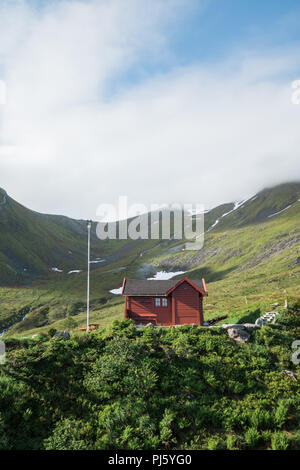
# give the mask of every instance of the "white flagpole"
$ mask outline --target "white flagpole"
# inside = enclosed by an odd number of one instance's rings
[[[87,320],[86,331],[89,331],[89,323],[90,297],[90,235],[91,225],[91,221],[87,221],[88,237],[88,265],[87,284]]]

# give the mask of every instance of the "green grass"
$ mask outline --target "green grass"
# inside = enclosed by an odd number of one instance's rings
[[[282,307],[285,299],[292,300],[300,296],[300,263],[295,264],[300,252],[300,203],[275,218],[260,224],[247,225],[241,228],[222,231],[214,230],[205,235],[205,244],[201,252],[159,253],[151,261],[150,257],[147,261],[167,269],[171,267],[180,270],[188,269],[188,276],[192,278],[205,277],[207,283],[209,295],[205,302],[205,314],[208,318],[225,312],[232,317],[239,311],[260,307],[271,310],[271,303],[279,302]]]
[[[273,310],[272,304],[278,302],[282,308],[286,299],[290,301],[300,298],[300,263],[296,261],[300,256],[300,216],[299,185],[284,185],[263,193],[254,200],[246,203],[245,207],[227,216],[211,231],[205,234],[205,241],[203,249],[199,251],[175,251],[176,247],[181,245],[181,241],[162,242],[149,240],[111,240],[105,241],[93,240],[93,256],[99,255],[110,260],[108,265],[92,265],[91,280],[91,320],[105,326],[117,318],[122,318],[124,310],[123,299],[110,294],[109,290],[120,287],[124,276],[128,278],[143,277],[145,270],[187,271],[187,275],[192,278],[206,278],[209,295],[204,301],[204,315],[207,320],[227,315],[227,321],[237,321],[259,308],[262,312]],[[10,334],[23,335],[36,334],[40,331],[46,331],[51,327],[60,328],[63,321],[68,315],[72,315],[78,327],[84,326],[86,305],[86,271],[80,274],[48,273],[27,286],[0,287],[0,330],[22,319],[24,310],[29,306],[30,311],[26,319],[10,330]],[[55,226],[59,237],[65,237],[65,244],[69,243],[69,231],[71,225],[74,239],[85,249],[85,237],[78,232],[83,229],[79,222],[79,227],[69,218],[46,218],[46,223]],[[232,208],[231,204],[220,206],[209,213],[206,222],[210,226],[215,219]],[[276,217],[260,219],[263,210],[270,212],[286,207],[286,203],[293,203],[290,208]],[[13,205],[11,210],[19,211],[24,216],[24,208]],[[35,213],[29,212],[30,217],[36,217]],[[25,220],[18,218],[20,225]],[[73,264],[73,268],[79,267]]]

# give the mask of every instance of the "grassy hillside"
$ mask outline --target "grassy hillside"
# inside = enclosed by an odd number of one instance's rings
[[[43,214],[32,211],[21,205],[8,196],[4,190],[0,189],[0,286],[19,286],[31,284],[38,279],[61,280],[68,280],[68,272],[72,270],[86,270],[87,245],[87,236],[86,221],[71,219],[67,217]],[[101,259],[101,266],[111,266],[121,258],[135,256],[144,249],[151,247],[154,243],[150,241],[141,244],[141,240],[112,240],[100,241],[96,235],[96,223],[93,222],[91,232],[91,259],[95,261]],[[63,273],[53,272],[51,268],[57,268]],[[91,265],[92,270],[97,268],[97,263]]]
[[[37,213],[29,210],[14,201],[2,191],[3,202],[0,206],[0,282],[2,285],[15,284],[21,284],[27,281],[28,282],[40,275],[50,272],[52,267],[62,266],[65,268],[83,263],[83,255],[85,244],[83,233],[79,234],[78,231],[70,230]],[[82,223],[78,221],[78,229]]]
[[[164,449],[169,451],[173,449],[300,449],[299,421],[300,417],[300,366],[293,365],[291,344],[300,334],[300,313],[299,304],[279,316],[278,324],[263,327],[251,333],[250,343],[239,345],[229,338],[225,330],[197,327],[136,329],[131,321],[116,322],[105,330],[73,335],[69,341],[50,340],[46,336],[28,340],[5,339],[8,352],[6,365],[0,367],[0,449]],[[293,373],[292,378],[285,374],[286,368]]]
[[[208,284],[209,296],[205,303],[206,314],[218,311],[233,311],[247,305],[264,304],[268,308],[272,302],[282,302],[286,299],[285,289],[288,298],[300,296],[300,203],[298,199],[289,209],[276,216],[262,223],[247,224],[239,228],[233,227],[222,229],[217,225],[212,231],[206,234],[204,248],[198,252],[179,252],[174,254],[166,253],[157,253],[157,257],[152,259],[152,262],[166,269],[186,270],[191,277],[204,276]]]
[[[279,302],[282,307],[286,298],[291,301],[300,298],[300,184],[295,183],[265,190],[237,208],[234,204],[225,204],[207,213],[205,219],[206,230],[219,220],[212,230],[206,231],[204,247],[199,251],[182,251],[182,242],[175,241],[143,240],[129,241],[109,240],[104,242],[93,240],[93,255],[105,256],[105,262],[92,265],[91,286],[91,320],[105,326],[115,319],[122,319],[124,311],[123,299],[108,292],[120,286],[124,276],[146,278],[163,269],[167,271],[186,271],[190,277],[206,277],[209,295],[205,300],[205,320],[228,315],[228,321],[237,320],[258,309],[263,311],[273,309],[271,304]],[[21,320],[27,312],[27,318],[15,326],[9,333],[21,336],[47,332],[50,327],[61,329],[69,316],[69,330],[84,326],[86,303],[86,268],[82,266],[83,272],[78,274],[48,272],[29,286],[0,287],[0,330]],[[72,232],[77,242],[82,244],[83,256],[85,248],[85,228],[75,221],[58,217],[62,227],[58,234],[74,225],[78,228]],[[54,216],[45,216],[48,223]],[[65,244],[69,244],[68,235]],[[50,221],[55,225],[59,222]]]
[[[223,231],[226,229],[236,228],[251,224],[257,224],[265,222],[273,218],[275,214],[297,204],[300,198],[300,183],[288,183],[279,185],[273,188],[265,189],[240,205],[237,210],[220,219],[216,227],[216,231]]]
[[[5,204],[0,205],[0,221],[6,232],[0,232],[0,255],[4,265],[13,264],[18,273],[17,262],[27,260],[37,267],[33,275],[23,276],[19,283],[11,277],[0,289],[0,329],[14,325],[4,336],[8,353],[6,365],[0,367],[0,449],[300,449],[299,421],[300,415],[300,368],[292,362],[292,342],[300,338],[300,204],[299,183],[265,190],[244,203],[219,206],[206,214],[204,247],[199,251],[182,251],[182,241],[141,240],[129,241],[109,240],[103,243],[92,237],[92,260],[99,256],[106,261],[91,265],[91,322],[97,322],[103,327],[96,332],[79,333],[78,328],[85,325],[86,312],[86,229],[83,221],[32,213],[4,195]],[[146,278],[160,270],[183,271],[192,278],[205,277],[209,294],[204,303],[205,320],[222,318],[221,322],[252,322],[264,312],[276,309],[280,312],[278,323],[251,332],[251,340],[245,345],[237,345],[223,329],[197,327],[136,329],[130,321],[122,321],[124,314],[124,299],[108,292],[120,286],[124,276]],[[71,333],[71,341],[52,340],[53,330],[67,328]],[[54,262],[63,267],[63,272],[51,272],[48,265]],[[3,285],[7,271],[1,264],[0,276]],[[64,257],[72,243],[73,259]],[[82,267],[82,273],[68,274],[68,270]],[[288,311],[283,308],[286,298],[290,307]],[[287,369],[295,375],[291,378],[284,373]]]

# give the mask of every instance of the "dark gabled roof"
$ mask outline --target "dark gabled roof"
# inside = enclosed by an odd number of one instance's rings
[[[135,296],[165,296],[169,290],[173,288],[178,284],[182,282],[182,280],[146,280],[128,279],[124,279],[122,295]],[[206,293],[206,288],[204,280],[190,280],[191,282],[204,292]],[[188,282],[187,278],[185,278]]]

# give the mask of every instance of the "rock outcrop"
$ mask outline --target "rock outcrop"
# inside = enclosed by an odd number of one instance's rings
[[[62,340],[70,340],[70,335],[68,331],[66,330],[62,330],[64,331],[57,331],[53,337],[53,339]]]
[[[251,323],[239,324],[224,324],[220,327],[227,330],[228,336],[236,342],[240,344],[245,344],[250,338],[249,332],[257,328],[259,328],[267,324],[274,324],[277,320],[278,312],[267,312],[261,317],[256,320],[255,324]]]
[[[234,326],[227,329],[228,336],[236,342],[240,344],[245,344],[250,339],[250,335],[244,327],[244,325],[234,325]]]

